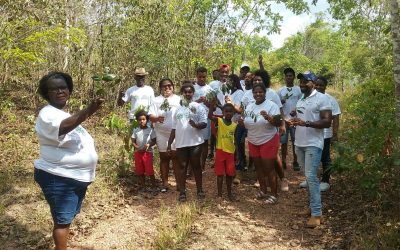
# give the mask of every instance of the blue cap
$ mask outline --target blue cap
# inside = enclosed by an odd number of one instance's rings
[[[299,73],[297,76],[298,79],[304,78],[305,79],[308,81],[316,81],[318,77],[310,70],[311,71],[307,71],[303,73]]]

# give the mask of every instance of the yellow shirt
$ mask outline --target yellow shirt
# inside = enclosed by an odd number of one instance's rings
[[[237,124],[233,122],[229,125],[225,124],[222,118],[218,118],[218,124],[217,141],[216,148],[228,153],[234,153],[235,151],[235,141],[234,139],[235,131]]]

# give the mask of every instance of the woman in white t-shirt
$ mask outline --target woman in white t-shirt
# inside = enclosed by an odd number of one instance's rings
[[[257,177],[260,184],[260,190],[256,197],[260,199],[266,199],[265,203],[273,204],[277,202],[277,196],[276,173],[274,167],[279,147],[279,135],[277,127],[281,125],[280,112],[278,107],[275,103],[265,98],[266,90],[264,84],[257,84],[253,86],[253,95],[255,102],[248,105],[242,116],[239,120],[239,124],[245,127],[248,131],[247,136],[250,156],[253,158],[257,174]],[[267,188],[266,181],[267,177],[271,188],[272,196],[266,196]]]
[[[70,75],[62,72],[51,72],[43,77],[40,81],[38,91],[41,96],[48,102],[48,105],[42,108],[37,118],[35,127],[40,145],[40,158],[34,162],[34,175],[35,181],[39,184],[49,205],[54,222],[53,237],[57,249],[67,249],[67,244],[70,224],[74,218],[79,212],[88,186],[95,179],[95,170],[98,157],[95,148],[93,139],[85,129],[80,124],[99,109],[103,99],[95,99],[87,108],[71,115],[63,110],[73,90],[73,82]]]
[[[200,162],[201,152],[202,152],[201,145],[204,141],[202,131],[207,125],[207,115],[204,107],[200,104],[192,100],[194,93],[194,86],[189,82],[184,82],[181,88],[182,99],[180,105],[177,109],[173,118],[173,124],[171,134],[168,143],[167,151],[171,152],[173,142],[175,139],[176,152],[180,162],[179,181],[180,182],[178,186],[180,190],[179,201],[186,201],[186,168],[190,165],[194,174],[197,190],[197,198],[204,198],[205,194],[202,188],[202,171]]]
[[[173,120],[176,110],[180,104],[180,97],[174,94],[174,85],[171,79],[165,78],[159,81],[160,95],[153,100],[149,110],[150,119],[154,127],[156,135],[157,146],[160,156],[160,162],[161,178],[164,186],[161,189],[162,194],[168,191],[168,177],[170,160],[172,160],[173,168],[178,190],[179,179],[178,170],[179,162],[176,155],[176,151],[175,142],[172,143],[171,150],[168,154],[167,151],[168,141],[172,130]]]

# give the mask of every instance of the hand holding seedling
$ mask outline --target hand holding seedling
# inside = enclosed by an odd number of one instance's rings
[[[266,120],[270,123],[272,124],[274,123],[274,119],[273,117],[268,115],[268,113],[264,110],[263,109],[260,113],[260,116],[261,114],[264,118]]]

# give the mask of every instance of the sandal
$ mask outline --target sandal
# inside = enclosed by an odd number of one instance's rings
[[[266,198],[269,196],[267,195],[263,192],[260,190],[256,193],[256,198],[257,200],[261,200]]]
[[[186,194],[187,193],[183,192],[179,194],[178,201],[180,202],[184,202],[188,199],[186,199]]]
[[[265,200],[266,205],[267,204],[271,204],[272,205],[276,204],[278,200],[277,199],[275,196],[271,195]]]
[[[204,199],[205,198],[205,194],[204,191],[200,190],[202,191],[198,191],[197,194],[197,198],[200,199]]]

